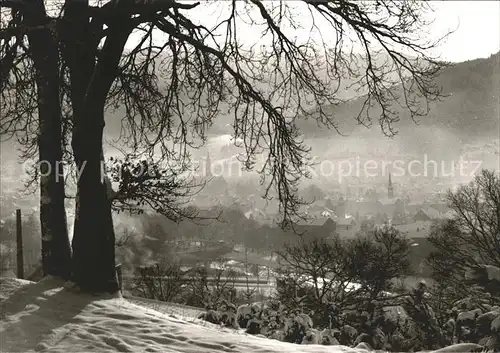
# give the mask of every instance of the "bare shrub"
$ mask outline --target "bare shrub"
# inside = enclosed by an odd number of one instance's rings
[[[164,261],[163,262],[148,266],[143,266],[137,269],[139,276],[135,281],[134,289],[139,292],[142,296],[146,298],[169,302],[174,301],[183,291],[185,286],[182,280],[183,274],[178,264]]]

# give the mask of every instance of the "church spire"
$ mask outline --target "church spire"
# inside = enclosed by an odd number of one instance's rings
[[[392,183],[391,174],[392,173],[389,173],[388,190],[388,198],[393,198],[394,196],[394,192]]]
[[[207,152],[206,162],[205,169],[206,167],[205,173],[205,177],[212,177],[211,161],[209,152]]]

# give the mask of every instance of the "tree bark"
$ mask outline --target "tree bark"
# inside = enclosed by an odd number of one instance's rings
[[[116,292],[118,288],[115,270],[115,238],[110,201],[107,196],[102,159],[103,152],[102,145],[104,122],[104,100],[92,93],[92,82],[88,82],[88,87],[82,82],[75,81],[75,85],[82,84],[77,90],[84,93],[82,104],[73,105],[74,123],[72,141],[72,146],[75,163],[79,172],[77,184],[77,194],[73,241],[72,244],[73,252],[72,267],[74,280],[82,290],[92,292]],[[95,73],[92,77],[96,78]]]
[[[76,124],[72,142],[75,161],[80,173],[77,185],[78,186],[73,241],[73,260],[72,265],[74,281],[79,285],[82,290],[92,292],[118,292],[118,285],[115,270],[115,237],[112,218],[110,201],[108,200],[106,188],[102,178],[104,174],[101,163],[102,137],[103,125],[90,123],[89,120],[103,119],[103,114],[88,115],[87,124]]]
[[[48,26],[35,31],[28,31],[28,38],[36,73],[38,103],[39,129],[38,143],[40,164],[39,163],[40,181],[40,214],[42,241],[42,262],[43,274],[61,277],[66,280],[70,278],[71,250],[69,242],[65,206],[65,189],[64,168],[62,162],[62,116],[59,98],[60,89],[59,84],[59,56],[57,43]],[[24,16],[27,26],[35,26],[46,24],[47,18],[43,1],[39,0],[25,7]]]
[[[74,126],[73,127],[72,145],[75,162],[79,172],[73,241],[72,275],[74,280],[82,290],[90,292],[115,292],[119,290],[115,267],[115,237],[111,209],[111,205],[106,188],[104,166],[102,162],[103,151],[102,147],[105,103],[110,87],[117,75],[117,68],[127,39],[133,27],[127,26],[127,17],[122,22],[119,18],[109,23],[105,43],[98,56],[97,48],[101,37],[102,24],[96,19],[89,20],[88,7],[85,1],[68,0],[65,16],[68,26],[65,32],[65,55],[70,69]]]

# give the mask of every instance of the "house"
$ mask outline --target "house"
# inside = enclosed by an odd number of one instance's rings
[[[280,247],[285,243],[292,244],[301,241],[310,241],[314,239],[326,239],[331,237],[336,234],[336,223],[330,218],[318,218],[306,221],[302,221],[295,225],[293,229],[282,230],[277,227],[267,229],[273,234],[271,239],[275,246]]]
[[[414,215],[413,220],[417,222],[418,221],[428,221],[441,218],[441,213],[437,210],[431,207],[425,207],[427,208],[422,208]]]
[[[418,201],[413,201],[409,202],[406,206],[406,210],[412,215],[416,214],[420,209],[430,206],[427,202],[427,201],[420,200]]]
[[[347,217],[343,218],[339,217],[334,217],[334,221],[336,224],[336,229],[335,233],[342,238],[351,238],[355,235],[358,230],[358,225],[356,219],[353,217]]]
[[[320,217],[324,215],[322,214],[329,213],[333,213],[333,210],[329,209],[324,206],[315,204],[311,205],[309,205],[305,207],[305,212],[309,215],[313,217]]]
[[[337,224],[329,216],[328,218],[316,218],[309,221],[301,222],[298,223],[295,228],[297,233],[301,234],[307,237],[313,237],[326,238],[335,233]]]
[[[432,225],[432,221],[417,221],[413,223],[401,225],[395,225],[394,228],[395,228],[410,239],[417,238],[424,238],[428,237]]]
[[[451,210],[447,203],[441,202],[443,203],[430,203],[429,206],[430,207],[440,212],[441,215],[451,211]]]
[[[355,214],[357,213],[362,216],[364,215],[371,214],[376,214],[380,209],[381,205],[378,201],[372,200],[368,200],[364,199],[366,200],[354,201],[350,201],[350,199],[347,203],[347,207],[346,208],[348,213]]]
[[[336,229],[342,231],[349,231],[353,230],[356,226],[357,224],[356,220],[352,217],[347,218],[343,218],[337,217],[334,221],[336,224]]]
[[[338,202],[336,206],[334,211],[337,217],[344,218],[347,211],[347,209],[349,202],[342,197],[341,197]]]
[[[392,215],[393,214],[398,210],[404,213],[405,208],[404,201],[397,197],[392,197],[394,198],[387,198],[379,200],[379,211],[388,215]]]
[[[177,254],[180,261],[183,265],[200,263],[207,261],[215,261],[221,258],[225,255],[233,251],[233,245],[222,243],[224,242],[219,242],[199,242],[204,244],[201,249],[187,251],[179,254]]]
[[[333,218],[327,218],[325,222],[323,223],[322,228],[323,232],[327,233],[329,235],[336,232],[337,226],[337,224],[331,219]]]

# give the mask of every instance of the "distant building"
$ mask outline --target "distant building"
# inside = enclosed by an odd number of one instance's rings
[[[337,206],[335,209],[335,214],[339,219],[345,218],[345,216],[347,212],[347,203],[346,201],[342,196],[338,202]]]
[[[394,191],[391,178],[391,173],[389,173],[388,188],[388,198],[390,199],[394,198]]]
[[[304,234],[308,233],[311,235],[319,236],[323,238],[327,238],[330,233],[335,232],[336,228],[336,223],[329,216],[328,218],[317,218],[312,220],[299,222],[296,226],[297,231]]]
[[[451,210],[446,202],[441,202],[439,203],[430,203],[429,206],[430,207],[438,211],[439,211],[440,214],[444,214],[451,211]]]
[[[398,230],[409,238],[411,239],[416,238],[424,238],[428,237],[432,223],[432,221],[416,221],[416,222],[408,224],[393,226]]]
[[[404,201],[397,197],[395,197],[391,198],[383,199],[379,200],[379,211],[388,215],[393,215],[395,212],[406,213]]]
[[[417,201],[412,201],[406,205],[406,207],[407,211],[411,214],[415,214],[421,209],[429,206],[428,202],[424,200],[415,200]]]
[[[336,222],[336,227],[337,231],[353,231],[357,225],[357,224],[356,220],[352,217],[346,218],[342,218],[338,217],[334,219],[335,224]]]
[[[431,207],[427,207],[421,209],[414,215],[413,220],[417,222],[418,221],[430,221],[432,220],[441,218],[441,213],[437,210]]]
[[[219,203],[224,200],[228,200],[230,198],[229,191],[229,185],[223,176],[219,175],[214,176],[212,169],[211,159],[209,153],[207,153],[205,168],[205,174],[201,181],[206,183],[205,187],[200,192],[201,197],[198,199],[206,199],[204,200],[197,200],[198,202],[202,201],[201,205],[213,205]]]
[[[287,243],[290,244],[296,243],[300,241],[311,241],[315,239],[326,239],[330,238],[336,234],[336,223],[330,218],[319,218],[307,221],[302,221],[295,225],[293,229],[283,230],[276,227],[261,228],[261,231],[265,232],[267,228],[268,237],[275,247],[279,248]]]
[[[352,217],[343,219],[337,218],[335,219],[336,225],[336,235],[340,237],[341,238],[352,238],[356,235],[359,230],[358,224],[354,218]]]
[[[207,178],[211,178],[213,174],[212,173],[212,169],[210,155],[208,151],[207,153],[205,169],[205,177]]]

